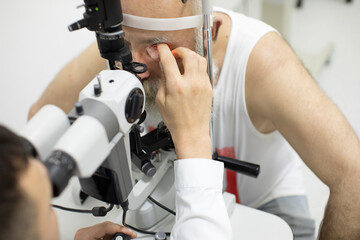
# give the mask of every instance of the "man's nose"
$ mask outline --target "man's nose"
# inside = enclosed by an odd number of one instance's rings
[[[134,62],[138,62],[141,63],[146,64],[147,68],[147,70],[143,73],[142,73],[136,75],[142,79],[148,78],[150,75],[149,66],[148,62],[147,62],[145,57],[139,52],[138,51],[134,51],[132,52],[133,60]]]

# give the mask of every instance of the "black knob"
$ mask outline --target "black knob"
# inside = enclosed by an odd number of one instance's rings
[[[131,238],[127,235],[123,233],[118,233],[114,235],[111,240],[130,240]]]
[[[84,111],[82,103],[78,102],[76,102],[75,107],[76,113],[79,115],[83,115],[84,113]]]
[[[125,114],[126,118],[129,123],[133,123],[134,122],[141,117],[142,110],[144,102],[144,95],[140,88],[136,88],[130,93],[127,99],[125,107]]]
[[[95,96],[98,96],[96,97],[100,96],[100,95],[102,91],[100,84],[95,84],[94,87],[94,92]]]
[[[88,21],[86,19],[82,19],[68,26],[68,29],[70,32],[81,29],[88,26]]]
[[[151,162],[146,162],[146,163],[142,165],[142,169],[141,169],[144,174],[149,177],[150,177],[154,176],[156,172],[156,168],[154,166]]]
[[[145,129],[144,127],[138,124],[134,124],[136,125],[133,125],[132,129],[137,132],[139,133],[143,133]]]

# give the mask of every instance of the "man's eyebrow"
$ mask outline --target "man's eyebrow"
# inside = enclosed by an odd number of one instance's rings
[[[136,41],[141,44],[152,44],[150,45],[161,43],[168,43],[170,42],[168,38],[166,37],[150,37],[152,38],[138,39]]]
[[[159,43],[166,43],[170,42],[168,38],[164,37],[156,37],[158,38],[154,38],[148,39],[147,38],[146,43],[154,44]]]

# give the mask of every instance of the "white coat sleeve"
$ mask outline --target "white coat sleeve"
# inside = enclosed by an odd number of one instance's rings
[[[171,232],[170,240],[232,240],[232,231],[227,211],[225,205],[222,193],[224,168],[223,163],[218,162],[208,159],[183,159],[175,161],[175,177],[176,199],[176,219],[175,224]]]

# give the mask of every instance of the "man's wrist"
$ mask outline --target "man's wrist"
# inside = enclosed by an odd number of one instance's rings
[[[207,135],[208,136],[200,137],[194,137],[188,136],[187,138],[179,140],[174,140],[175,148],[178,159],[197,158],[203,158],[212,159],[211,140],[209,136]]]

